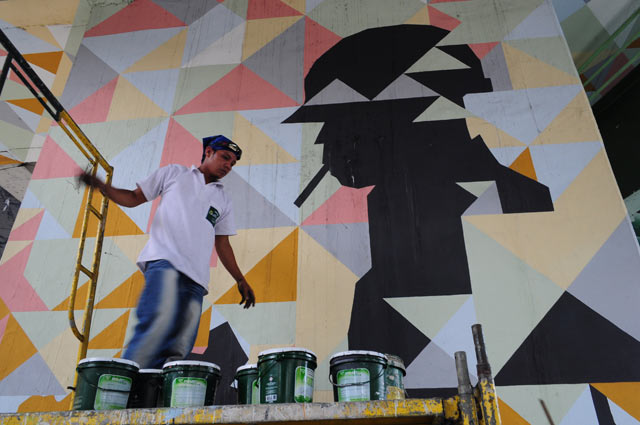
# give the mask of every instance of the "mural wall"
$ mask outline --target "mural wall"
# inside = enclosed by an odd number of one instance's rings
[[[224,0],[104,2],[61,1],[57,14],[31,0],[29,13],[0,4],[1,27],[33,64],[115,170],[114,185],[129,188],[161,165],[199,163],[202,137],[226,133],[244,149],[243,158],[223,182],[233,198],[238,234],[231,239],[240,265],[257,294],[256,308],[243,310],[232,278],[211,257],[211,281],[192,358],[217,362],[225,371],[217,402],[230,403],[236,398],[230,383],[236,367],[255,360],[262,349],[294,345],[312,349],[319,357],[314,401],[331,400],[327,359],[338,350],[368,349],[399,354],[407,365],[406,386],[411,397],[448,396],[456,390],[454,351],[467,350],[474,370],[471,324],[482,323],[505,424],[547,423],[537,399],[544,399],[557,424],[639,423],[640,329],[634,311],[640,300],[638,246],[552,4],[547,0],[388,1],[384,0]],[[87,163],[63,133],[28,98],[25,88],[11,76],[2,98],[1,142],[9,153],[22,146],[42,149],[0,263],[0,409],[6,412],[67,409],[78,344],[67,323],[68,297],[81,223],[79,208],[86,193],[73,177]],[[134,308],[144,280],[135,265],[158,200],[130,210],[110,204],[89,356],[119,356],[136,322]]]

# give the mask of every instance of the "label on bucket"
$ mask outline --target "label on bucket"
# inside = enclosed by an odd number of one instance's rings
[[[278,398],[278,382],[273,376],[269,376],[268,381],[265,385],[265,403],[275,403]]]
[[[251,392],[251,404],[260,404],[260,396],[259,379],[257,379],[252,382],[251,387],[252,391]]]
[[[338,401],[366,401],[370,400],[370,377],[369,370],[365,368],[359,368],[357,369],[346,369],[338,371],[337,375],[338,395]]]
[[[94,403],[94,409],[98,410],[121,409],[126,408],[130,390],[132,383],[132,379],[128,377],[108,374],[104,374],[99,377]]]
[[[313,390],[314,386],[314,370],[310,368],[303,366],[298,366],[295,371],[295,379],[294,400],[299,403],[310,402],[312,401]]]
[[[173,379],[171,390],[171,394],[170,407],[187,407],[204,406],[207,386],[207,382],[205,378],[187,377],[181,377]]]

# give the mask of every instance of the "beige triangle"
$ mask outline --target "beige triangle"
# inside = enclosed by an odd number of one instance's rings
[[[468,117],[466,121],[470,137],[474,139],[477,135],[481,136],[484,142],[489,148],[512,147],[516,147],[527,146],[527,145],[488,122],[478,117]]]
[[[264,351],[276,348],[286,348],[294,345],[276,344],[255,344],[250,346],[250,350],[249,357],[247,364],[256,364],[258,360],[258,355],[263,351]]]
[[[465,220],[474,225],[535,269],[566,290],[569,286],[620,223],[626,212],[605,153],[601,150],[553,205],[556,211],[548,212],[517,214],[465,216]]]
[[[48,114],[43,114],[36,130],[36,133],[40,133],[39,134],[48,132],[51,126],[54,121]],[[35,160],[37,161],[37,156]]]
[[[566,106],[531,144],[532,145],[554,144],[602,140],[586,94],[581,90],[572,101]]]
[[[283,4],[284,3],[288,5],[298,11],[304,14],[306,13],[306,0],[281,0]]]
[[[428,9],[429,5],[425,6],[421,9],[414,15],[406,21],[405,20],[405,24],[428,25],[430,24]]]
[[[242,160],[242,165],[271,164],[280,164],[298,162],[294,157],[281,147],[261,130],[240,114],[236,112],[234,121],[233,140],[242,140],[243,150],[244,154]]]
[[[107,121],[128,120],[139,118],[165,117],[169,115],[152,101],[131,83],[121,76],[118,79],[107,119]]]
[[[252,55],[303,17],[304,16],[295,16],[293,17],[285,17],[251,20],[247,21],[242,58],[243,61]]]
[[[138,257],[143,248],[146,244],[149,238],[148,233],[143,235],[135,235],[115,236],[109,237],[113,242],[132,263],[136,263]]]
[[[54,46],[59,46],[62,50],[63,46],[60,46],[58,42],[53,35],[46,26],[39,25],[37,26],[30,26],[25,28],[26,32]]]
[[[0,265],[4,264],[7,261],[27,247],[30,244],[34,241],[8,241],[5,246],[0,259]]]
[[[41,208],[20,208],[17,214],[13,224],[13,229],[17,228],[31,219],[44,210]]]
[[[73,385],[76,364],[79,346],[79,342],[69,327],[57,336],[38,352],[56,377],[63,388]]]
[[[296,311],[296,346],[308,348],[316,353],[320,360],[329,355],[336,346],[347,337],[355,287],[358,277],[313,239],[303,231],[300,231],[299,248],[298,289]]]
[[[522,51],[515,48],[507,43],[502,43],[502,46],[512,85],[514,90],[520,89],[542,87],[582,84],[579,79]]]
[[[167,69],[180,68],[182,64],[183,53],[187,38],[188,30],[185,29],[143,57],[128,68],[125,73]]]
[[[268,254],[286,237],[291,234],[295,227],[278,227],[272,228],[249,229],[239,230],[237,235],[230,237],[230,241],[233,248],[238,265],[243,273],[246,274],[261,260]],[[210,269],[210,277],[209,294],[205,297],[209,302],[214,303],[235,285],[235,281],[218,260],[217,266]]]
[[[68,56],[66,52],[62,54],[61,58],[56,74],[54,81],[51,87],[51,91],[54,95],[58,97],[62,95],[65,86],[73,64],[72,60]]]
[[[52,1],[44,3],[39,0],[21,0],[17,1],[0,1],[0,15],[3,20],[16,27],[21,28],[25,28],[45,25],[62,24],[72,24],[78,10],[78,4],[80,0],[64,0]]]
[[[468,66],[452,56],[437,48],[434,48],[429,50],[405,72],[407,73],[448,70],[461,69],[468,69]]]

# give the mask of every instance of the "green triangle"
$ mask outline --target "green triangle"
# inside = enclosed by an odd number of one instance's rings
[[[32,98],[33,96],[29,89],[23,85],[11,80],[5,79],[5,84],[0,95],[0,101],[3,101],[15,99],[19,99]]]
[[[68,312],[64,311],[30,311],[28,312],[12,312],[13,315],[36,348],[39,351],[60,334],[69,328]]]
[[[0,119],[0,141],[11,153],[17,159],[21,161],[25,161],[34,136],[34,133],[19,127],[13,125]]]
[[[225,64],[223,65],[217,65],[190,67],[181,69],[178,80],[176,93],[174,98],[173,111],[177,111],[194,98],[227,74],[238,65],[236,64]]]
[[[210,112],[181,115],[176,115],[172,118],[193,135],[197,140],[211,135],[213,130],[216,134],[223,134],[232,135],[234,126],[234,117],[235,113],[232,111],[225,111],[221,112]]]
[[[465,302],[469,299],[470,295],[423,296],[390,298],[385,298],[385,301],[390,305],[424,334],[432,340],[447,322],[451,319]]]
[[[84,169],[89,165],[88,160],[64,131],[60,126],[55,126],[50,128],[49,135],[54,142],[79,166]],[[83,123],[82,128],[84,129],[85,125]]]
[[[474,182],[457,182],[458,185],[470,193],[479,198],[491,185],[495,183],[495,181],[478,181]]]
[[[483,324],[488,355],[496,375],[499,371],[563,293],[563,289],[518,258],[512,253],[468,222],[467,217],[463,217],[462,221],[474,300],[478,321]]]
[[[296,325],[296,302],[272,302],[270,303],[258,303],[253,308],[246,310],[236,304],[223,305],[217,304],[214,308],[227,320],[234,331],[252,345],[264,345],[269,344],[292,345],[295,341]],[[268,324],[268,326],[256,326],[256,324]]]
[[[123,150],[132,144],[167,118],[163,117],[157,117],[155,118],[141,118],[129,120],[122,120],[97,123],[85,124],[81,127],[93,144],[108,162]]]
[[[75,227],[76,221],[83,197],[84,189],[79,187],[75,177],[67,177],[63,178],[42,179],[30,180],[28,189],[33,193],[43,206],[58,222],[67,233],[72,235]]]
[[[101,256],[99,279],[96,293],[95,304],[98,303],[116,289],[135,272],[138,268],[120,249],[116,244],[111,237],[104,237],[102,252],[107,254]],[[89,259],[93,257],[85,257]]]
[[[470,112],[442,96],[440,96],[423,112],[416,118],[415,118],[413,122],[433,121],[457,119],[470,117],[474,116]]]
[[[542,61],[570,75],[577,77],[576,67],[570,55],[568,54],[565,40],[561,37],[547,37],[541,38],[514,40],[505,41],[505,43]]]
[[[112,309],[98,309],[94,310],[94,314],[92,322],[90,336],[90,340],[92,339],[118,319],[124,314],[131,309],[125,308],[116,308]],[[75,320],[78,320],[78,317],[83,317],[77,315]]]
[[[245,20],[247,13],[249,0],[224,0],[223,5],[236,14]]]
[[[501,399],[503,400],[523,418],[531,424],[545,424],[549,423],[539,400],[543,400],[555,424],[560,424],[562,420],[577,400],[589,386],[588,384],[556,384],[554,385],[537,385],[505,386],[497,387],[496,392]]]
[[[405,73],[433,71],[461,69],[466,69],[470,67],[461,62],[457,59],[449,55],[438,48],[431,49],[409,68]]]

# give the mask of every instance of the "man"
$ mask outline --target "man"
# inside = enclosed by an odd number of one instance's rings
[[[79,177],[83,182],[97,188],[109,199],[122,206],[133,207],[162,196],[151,225],[150,237],[136,262],[145,275],[145,287],[139,299],[136,313],[139,321],[123,357],[137,362],[141,368],[161,368],[165,362],[184,359],[191,351],[194,345],[201,313],[203,296],[208,292],[209,266],[214,244],[220,261],[236,281],[245,309],[255,305],[255,297],[252,289],[245,279],[236,262],[228,236],[236,233],[231,202],[219,180],[229,173],[242,154],[240,147],[222,135],[203,138],[203,154],[200,167],[189,168],[175,164],[158,169],[133,190],[122,189],[106,184],[94,176],[83,174]]]

